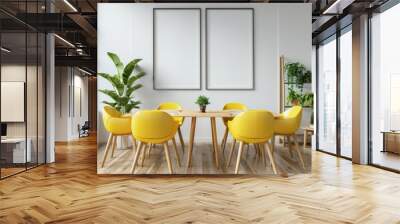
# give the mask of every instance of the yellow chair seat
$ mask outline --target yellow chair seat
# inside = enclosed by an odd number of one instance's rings
[[[235,117],[232,121],[228,121],[228,127],[233,137],[237,140],[242,141],[249,144],[258,143],[262,143],[268,141],[273,135],[274,120],[271,112],[264,110],[248,110],[250,111],[243,112]]]
[[[293,107],[283,113],[275,117],[275,127],[274,129],[275,135],[290,135],[295,133],[300,127],[301,123],[302,111],[302,107],[298,106],[293,106]]]
[[[132,128],[131,126],[133,136],[138,140],[147,143],[157,144],[168,141],[174,137],[178,128],[178,124],[170,115],[165,112],[154,110],[145,110],[137,112],[133,117],[132,120]]]
[[[103,112],[103,122],[106,130],[110,133],[114,135],[130,135],[131,133],[131,115],[129,114],[123,115],[114,108],[110,106],[105,106]]]

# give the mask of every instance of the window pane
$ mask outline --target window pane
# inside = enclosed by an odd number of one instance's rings
[[[352,33],[353,32],[349,31],[340,36],[340,104],[341,138],[340,136],[341,145],[340,149],[341,151],[341,155],[347,157],[352,158]]]
[[[318,51],[318,105],[317,103],[318,109],[318,146],[320,150],[326,151],[332,153],[336,153],[336,41],[334,37],[333,40],[325,44],[319,46]]]
[[[372,19],[372,60],[371,89],[371,107],[372,159],[372,163],[393,169],[400,170],[400,107],[399,103],[400,89],[400,69],[399,65],[400,39],[400,33],[397,28],[400,20],[400,5],[397,5],[392,8],[380,14],[375,15]],[[385,139],[383,132],[388,132]]]

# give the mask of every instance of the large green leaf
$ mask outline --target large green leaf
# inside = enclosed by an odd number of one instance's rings
[[[112,75],[105,73],[98,73],[98,75],[104,78],[109,81],[118,92],[119,95],[122,95],[124,91],[124,85],[120,80],[118,76],[119,75]]]
[[[110,97],[112,99],[117,103],[119,104],[121,102],[121,98],[117,93],[117,92],[113,90],[101,89],[99,91]]]
[[[141,84],[136,84],[136,85],[132,87],[128,87],[127,92],[126,90],[125,96],[130,97],[133,92],[138,89],[144,86]]]
[[[118,103],[112,102],[102,101],[103,104],[106,104],[110,106],[115,108],[117,104]]]
[[[138,105],[142,103],[139,101],[130,101],[126,106],[126,111],[130,111],[129,112],[134,108],[139,108],[139,107]]]
[[[132,73],[136,67],[136,65],[143,59],[135,59],[133,60],[126,65],[123,71],[122,78],[124,84],[128,84],[127,83]]]
[[[123,71],[124,67],[124,66],[120,59],[115,53],[109,52],[107,53],[109,57],[113,62],[115,65],[117,69],[118,75],[121,75]]]
[[[132,86],[133,83],[137,80],[144,76],[146,74],[142,71],[140,72],[139,72],[135,75],[130,77],[127,83],[127,86]]]

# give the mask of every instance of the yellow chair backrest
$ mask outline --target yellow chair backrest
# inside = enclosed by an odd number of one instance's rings
[[[154,110],[142,110],[134,114],[132,118],[131,127],[133,136],[140,141],[151,143],[159,143],[171,139],[175,134],[177,130],[178,125],[171,116],[167,113],[162,111]]]
[[[223,108],[223,110],[241,110],[245,111],[248,110],[247,106],[243,104],[235,102],[232,102],[225,104]],[[228,121],[232,120],[234,118],[223,118],[223,121],[225,125],[226,125]]]
[[[180,104],[173,102],[163,102],[165,103],[161,103],[158,107],[159,110],[181,110],[182,108]]]
[[[128,134],[131,132],[130,129],[130,121],[131,117],[130,114],[126,115],[126,116],[121,113],[114,108],[110,106],[106,105],[103,109],[103,115],[102,115],[104,127],[108,132],[119,135]]]
[[[248,110],[247,106],[243,104],[235,102],[230,102],[232,103],[228,103],[224,105],[223,110]]]
[[[276,118],[275,132],[278,134],[292,134],[296,132],[300,127],[301,126],[302,112],[302,107],[300,106],[294,106],[292,107],[281,114]]]
[[[164,102],[159,105],[157,109],[160,110],[181,110],[182,108],[180,104],[173,102]],[[183,122],[184,121],[184,117],[174,117],[174,120],[178,122],[180,126]]]
[[[249,143],[258,142],[264,142],[268,140],[273,136],[274,128],[274,115],[270,112],[266,110],[249,110],[244,112],[243,112],[236,116],[229,124],[230,130],[232,134],[235,139],[244,141]]]

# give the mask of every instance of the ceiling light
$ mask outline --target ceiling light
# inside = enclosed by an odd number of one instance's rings
[[[1,49],[0,47],[1,51],[3,51],[7,53],[10,53],[12,51],[4,47],[1,47]]]
[[[88,75],[92,75],[93,74],[85,70],[78,67],[78,71],[79,70],[84,73]]]
[[[331,13],[330,11],[336,7],[338,6],[338,5],[341,1],[342,0],[337,0],[326,9],[324,11],[322,14],[326,14]]]
[[[75,45],[65,39],[60,36],[56,34],[53,35],[58,38],[58,39],[62,41],[66,44],[73,48],[75,48]]]
[[[78,12],[78,11],[68,0],[64,0],[64,3],[68,5],[73,11]]]

